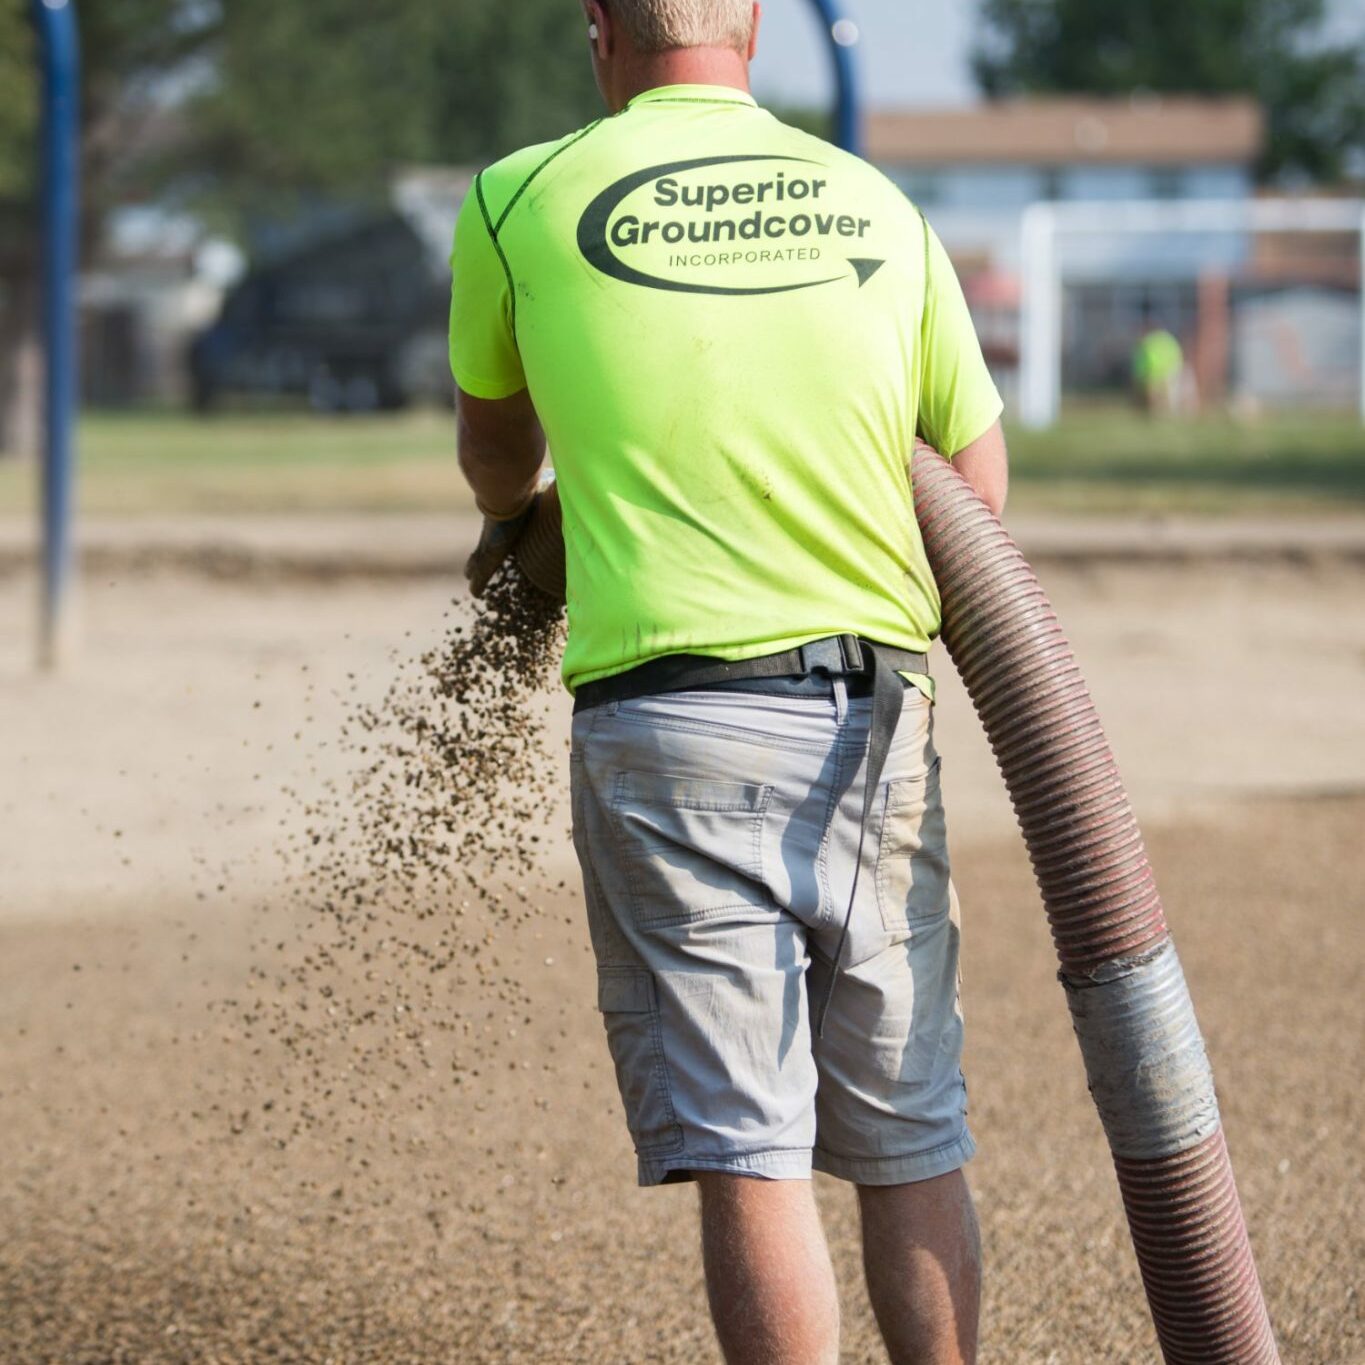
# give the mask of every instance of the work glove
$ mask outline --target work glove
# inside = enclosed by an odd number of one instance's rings
[[[541,477],[539,484],[522,508],[507,516],[494,516],[485,511],[482,531],[478,544],[466,563],[464,572],[474,598],[482,598],[491,580],[516,548],[531,521],[539,502],[554,481],[554,474],[547,470]]]

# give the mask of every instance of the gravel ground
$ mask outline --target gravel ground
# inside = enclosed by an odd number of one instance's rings
[[[5,879],[0,897],[0,1360],[7,1362],[698,1362],[716,1358],[702,1301],[693,1196],[684,1188],[638,1193],[592,997],[591,964],[576,893],[546,894],[482,949],[495,971],[451,970],[417,1008],[461,1021],[457,1031],[379,1019],[385,1042],[356,1061],[313,981],[286,968],[313,949],[307,892],[269,852],[292,806],[281,784],[309,793],[346,764],[334,745],[349,672],[381,691],[406,626],[430,642],[439,587],[227,588],[162,576],[104,586],[87,603],[93,661],[51,689],[27,681],[11,641],[0,649],[0,692],[29,722],[0,739]],[[1287,1362],[1365,1362],[1358,1287],[1362,1253],[1359,1045],[1364,1032],[1365,789],[1358,698],[1365,653],[1350,614],[1362,581],[1240,567],[1208,585],[1153,571],[1078,573],[1052,585],[1140,798],[1159,879],[1213,1056],[1234,1160]],[[1102,1137],[1087,1096],[1039,905],[977,741],[949,685],[943,707],[956,866],[966,912],[965,972],[974,1127],[983,1150],[972,1168],[987,1256],[984,1362],[1146,1362],[1156,1355]],[[858,1278],[855,1210],[845,1187],[819,1183],[846,1300],[846,1360],[882,1360]],[[1257,680],[1251,622],[1293,620],[1293,690]],[[335,965],[334,985],[392,1011],[385,970],[357,954]],[[422,911],[438,925],[459,908],[435,892]],[[547,839],[547,868],[563,867],[563,844]]]
[[[393,1069],[371,1103],[294,1137],[271,1127],[272,1106],[314,1091],[311,1068],[270,1040],[248,1048],[227,1000],[239,995],[255,958],[252,917],[143,915],[1,929],[4,1145],[0,1155],[0,1359],[16,1362],[367,1361],[700,1361],[714,1358],[701,1298],[693,1197],[681,1188],[638,1194],[600,1041],[575,901],[571,927],[538,929],[516,954],[515,971],[539,1006],[519,1027],[487,1010],[504,1039],[486,1076],[453,1091],[438,1075]],[[1154,853],[1220,1080],[1232,1150],[1287,1361],[1365,1361],[1358,1278],[1364,1247],[1359,1129],[1365,1114],[1355,1059],[1363,1031],[1361,802],[1244,804],[1194,826],[1155,832]],[[1102,1138],[1087,1097],[1040,914],[1017,848],[987,846],[957,853],[970,926],[966,958],[973,1120],[983,1151],[973,1167],[988,1265],[984,1361],[1149,1361],[1155,1355]],[[857,1278],[856,1225],[848,1191],[829,1181],[821,1186],[847,1302],[847,1360],[881,1359]]]

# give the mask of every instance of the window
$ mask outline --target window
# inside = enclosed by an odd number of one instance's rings
[[[892,179],[911,201],[921,207],[929,207],[939,202],[942,197],[942,174],[935,170],[914,169],[906,168],[893,172]]]
[[[1150,172],[1149,194],[1154,199],[1169,200],[1186,197],[1185,190],[1184,177],[1179,169],[1174,167],[1155,167]]]

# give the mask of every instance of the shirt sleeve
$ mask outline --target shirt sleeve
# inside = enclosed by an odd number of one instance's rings
[[[476,398],[502,399],[524,390],[527,385],[514,334],[514,296],[510,268],[500,247],[495,239],[480,177],[466,199],[457,221],[451,258],[452,288],[449,341],[451,371],[459,387]]]
[[[918,429],[920,435],[949,460],[988,430],[1002,414],[1003,403],[988,370],[961,287],[944,247],[932,229],[925,222],[926,256],[925,303],[921,328],[922,374],[918,408]]]

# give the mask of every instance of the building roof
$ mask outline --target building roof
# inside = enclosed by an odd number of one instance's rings
[[[1204,98],[1180,96],[1146,96],[1123,99],[1077,98],[1025,98],[996,101],[960,110],[872,110],[866,124],[867,155],[875,162],[905,166],[935,166],[969,164],[1140,164],[1144,165],[1249,164],[1258,156],[1264,140],[1264,115],[1252,98]]]

